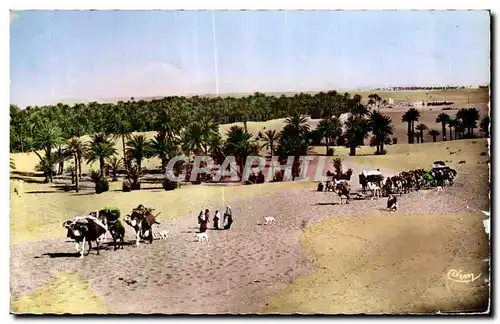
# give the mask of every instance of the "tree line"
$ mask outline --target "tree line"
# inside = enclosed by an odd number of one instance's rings
[[[47,182],[52,182],[53,175],[68,171],[76,180],[76,188],[81,177],[81,161],[98,163],[100,169],[91,176],[99,183],[110,169],[115,179],[119,169],[125,169],[132,183],[136,183],[142,171],[142,159],[152,157],[159,157],[163,173],[171,157],[181,154],[191,157],[195,155],[209,155],[220,164],[226,156],[234,156],[241,170],[247,156],[259,154],[263,148],[271,155],[286,159],[290,156],[298,157],[309,154],[311,146],[325,145],[327,155],[334,155],[331,146],[346,146],[350,155],[356,155],[356,150],[371,134],[370,145],[377,148],[375,154],[385,154],[384,145],[395,143],[394,128],[391,118],[377,110],[383,100],[376,94],[368,95],[368,104],[364,104],[360,95],[340,94],[334,91],[314,95],[298,94],[292,97],[276,97],[259,94],[241,98],[170,97],[150,101],[134,100],[114,104],[102,103],[76,104],[72,106],[62,104],[42,107],[29,107],[23,110],[11,104],[10,111],[11,152],[34,152],[40,159],[36,169],[44,173]],[[446,140],[446,125],[455,131],[455,138],[473,137],[479,115],[475,108],[458,110],[455,120],[440,113],[436,122],[443,124],[443,140]],[[421,112],[411,107],[403,116],[402,121],[408,123],[408,143],[423,142],[423,133],[428,127],[422,124],[416,125]],[[265,120],[286,117],[286,125],[280,132],[268,130],[255,136],[248,132],[247,121]],[[219,123],[243,122],[243,127],[232,126],[224,141],[219,131]],[[143,135],[131,136],[132,132],[156,131],[154,138],[150,141]],[[310,129],[306,115],[321,119],[316,129]],[[119,153],[114,144],[115,138],[120,140],[125,151]],[[342,113],[350,113],[343,123],[338,119]],[[64,162],[70,160],[74,162],[70,168],[64,169]],[[90,140],[86,142],[81,139],[81,135],[90,135]],[[430,134],[436,139],[436,131],[431,129]],[[489,119],[481,121],[481,125],[489,123]]]
[[[479,127],[477,123],[480,119],[479,111],[475,108],[462,108],[457,111],[454,117],[452,117],[446,113],[440,113],[436,119],[436,123],[441,124],[441,132],[434,129],[429,129],[427,125],[423,124],[414,125],[419,121],[420,113],[416,108],[409,108],[402,117],[402,122],[406,122],[408,126],[407,134],[408,138],[408,143],[413,144],[417,139],[417,143],[423,143],[424,139],[423,135],[424,131],[428,130],[428,134],[433,137],[433,142],[436,142],[437,136],[441,135],[443,141],[458,139],[476,138],[476,135],[473,130]],[[485,137],[489,137],[489,126],[490,120],[488,116],[485,116],[480,122],[480,129]],[[447,138],[447,132],[446,127],[449,127],[449,135]]]
[[[260,93],[240,98],[228,97],[220,97],[212,98],[195,96],[191,97],[174,96],[151,100],[138,100],[120,101],[116,103],[100,103],[94,102],[69,105],[60,103],[56,105],[39,107],[28,107],[22,110],[14,105],[10,105],[10,146],[11,152],[24,152],[32,149],[35,128],[50,121],[61,128],[64,138],[78,137],[86,134],[101,133],[109,134],[154,131],[159,131],[167,124],[173,124],[182,126],[190,121],[207,118],[218,124],[253,121],[263,121],[288,117],[292,111],[299,111],[314,118],[324,118],[346,112],[353,98],[347,93],[341,94],[333,90],[312,95],[303,93],[292,96],[270,96]]]
[[[391,119],[383,114],[371,109],[380,105],[381,98],[375,94],[369,96],[368,105],[363,104],[361,95],[340,94],[334,91],[314,95],[300,94],[290,97],[275,97],[258,94],[242,98],[169,97],[150,101],[131,101],[114,104],[100,104],[96,103],[39,107],[32,107],[22,110],[15,106],[10,106],[11,120],[11,152],[35,152],[40,160],[36,170],[44,172],[47,182],[52,182],[53,174],[63,174],[65,161],[71,159],[74,163],[73,170],[67,170],[81,179],[81,162],[98,162],[100,176],[109,168],[115,174],[120,167],[141,172],[143,158],[157,156],[161,161],[161,168],[165,169],[169,159],[179,154],[191,155],[211,155],[217,162],[229,155],[234,156],[241,167],[248,155],[256,155],[264,148],[269,154],[285,158],[292,156],[297,157],[308,154],[312,145],[325,145],[328,156],[334,154],[330,146],[342,145],[350,148],[350,154],[355,155],[357,146],[363,145],[370,132],[373,134],[371,144],[377,147],[377,154],[385,154],[384,145],[394,130]],[[286,117],[286,124],[281,132],[269,130],[255,136],[249,133],[246,126],[247,120],[265,120]],[[225,142],[219,132],[219,123],[243,122],[243,127],[234,126],[229,130]],[[155,137],[150,141],[143,135],[130,136],[132,132],[157,131]],[[311,131],[306,115],[321,119],[318,127]],[[124,153],[117,152],[113,139],[119,139],[125,149]],[[346,123],[340,123],[339,116],[346,112],[350,113]],[[87,134],[91,136],[90,141],[84,142],[80,137]]]

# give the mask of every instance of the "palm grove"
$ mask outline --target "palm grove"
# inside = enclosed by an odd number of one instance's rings
[[[271,155],[285,159],[289,156],[297,157],[308,154],[310,146],[325,144],[327,155],[334,155],[330,146],[336,145],[348,147],[351,155],[356,155],[356,148],[362,145],[372,132],[370,145],[376,147],[376,154],[385,154],[384,144],[389,144],[394,131],[391,118],[375,110],[380,106],[382,99],[376,94],[369,96],[368,105],[363,105],[361,95],[340,94],[334,90],[313,95],[301,93],[291,97],[283,96],[269,96],[259,93],[242,98],[226,97],[166,97],[162,99],[120,101],[115,104],[94,102],[70,106],[60,103],[54,106],[28,107],[22,110],[14,105],[10,105],[10,152],[33,152],[40,158],[36,169],[44,174],[47,182],[52,182],[54,174],[70,173],[76,190],[82,177],[81,163],[96,163],[99,169],[90,173],[98,192],[106,191],[108,186],[106,176],[109,171],[116,181],[118,172],[125,170],[127,176],[123,186],[129,190],[141,188],[139,178],[142,173],[142,162],[144,158],[157,157],[161,162],[162,173],[171,158],[180,154],[190,157],[189,163],[176,164],[176,172],[192,169],[192,155],[209,155],[220,164],[226,156],[234,156],[241,169],[247,156],[259,154],[263,149]],[[263,130],[255,137],[247,131],[247,121],[264,121],[278,118],[286,118],[286,125],[281,132]],[[422,127],[413,127],[413,123],[418,120],[418,113],[410,113],[402,120],[409,122],[409,143],[413,143],[413,135],[423,131]],[[458,119],[464,127],[463,135],[472,133],[476,123],[471,124],[472,113],[463,112]],[[224,140],[219,132],[219,124],[242,122],[244,127],[231,126]],[[317,128],[311,131],[305,116],[321,120]],[[150,141],[143,135],[132,135],[132,132],[156,131],[156,135]],[[350,114],[343,126],[338,117],[345,112]],[[90,135],[90,141],[82,141],[82,135]],[[122,151],[115,146],[115,140],[121,143]],[[64,164],[69,160],[72,164],[65,169]],[[454,124],[455,132],[463,130]],[[447,118],[446,125],[451,123]]]

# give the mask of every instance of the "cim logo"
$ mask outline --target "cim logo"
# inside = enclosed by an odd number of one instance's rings
[[[484,290],[485,294],[489,291],[490,281],[489,259],[486,259],[481,261],[458,264],[449,269],[445,274],[446,288],[451,291],[459,291],[472,289],[473,290]]]
[[[452,281],[457,283],[461,283],[468,284],[473,282],[480,278],[480,277],[482,273],[481,272],[476,275],[475,273],[471,272],[465,272],[460,269],[461,270],[450,269],[447,274],[447,278]]]

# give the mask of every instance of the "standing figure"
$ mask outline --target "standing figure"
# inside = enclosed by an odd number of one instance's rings
[[[199,226],[200,232],[201,234],[202,230],[202,225],[204,218],[203,210],[202,212],[201,210],[197,218]]]
[[[206,209],[204,215],[202,215],[202,218],[200,224],[200,233],[202,233],[206,231],[207,229],[207,224],[209,221],[209,211],[210,210]]]
[[[224,215],[224,229],[226,230],[230,229],[232,222],[233,224],[232,212],[231,208],[228,206],[227,205],[226,211]]]
[[[216,210],[214,215],[213,222],[213,228],[216,230],[220,229],[219,228],[218,221],[219,223],[219,215],[218,217],[219,213],[218,210]]]

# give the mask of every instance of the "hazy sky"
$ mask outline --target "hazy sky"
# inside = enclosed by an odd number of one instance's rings
[[[11,103],[22,106],[50,104],[63,100],[79,99],[92,100],[120,97],[124,98],[189,93],[215,93],[292,91],[330,89],[346,89],[367,86],[446,84],[481,84],[489,82],[489,12],[367,11],[308,11],[250,11],[230,12],[186,11],[19,11],[11,15],[10,65],[11,69]]]

